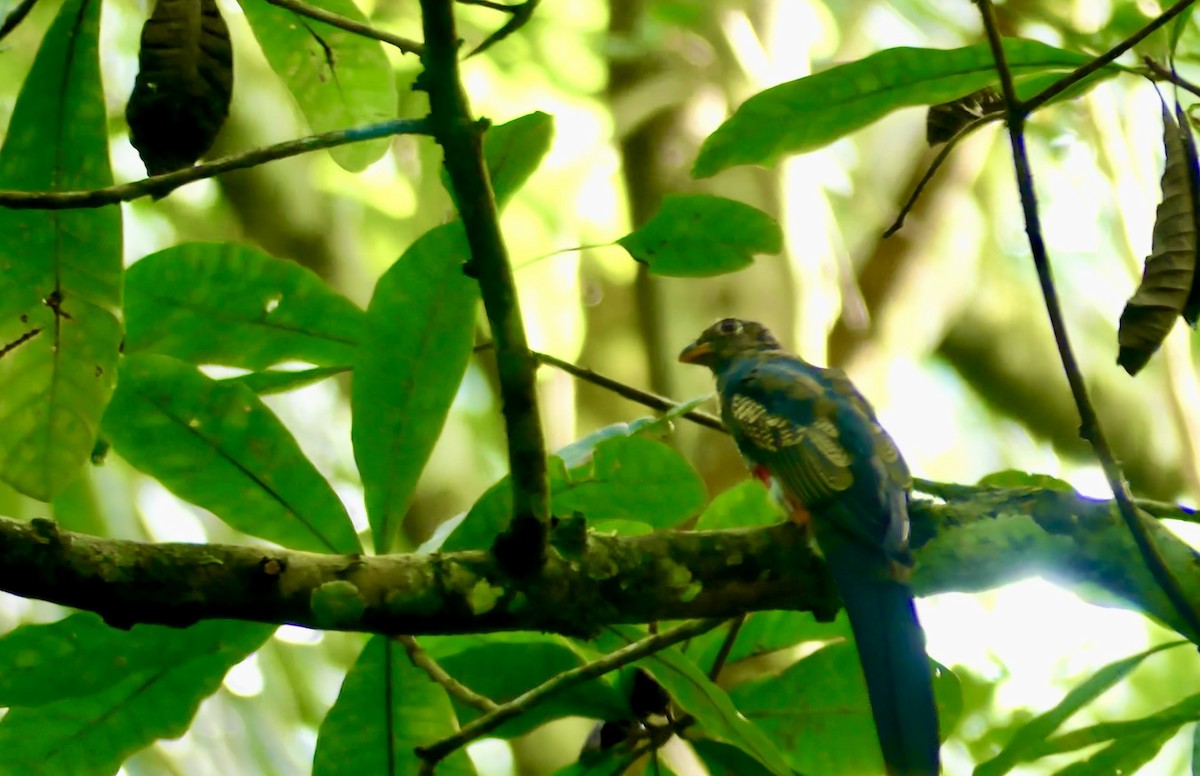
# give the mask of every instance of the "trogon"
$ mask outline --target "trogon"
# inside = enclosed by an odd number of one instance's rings
[[[898,449],[876,419],[873,409],[841,371],[817,367],[783,350],[768,330],[758,323],[729,318],[714,323],[680,353],[679,361],[710,367],[716,378],[722,417],[754,474],[781,496],[793,521],[806,527],[828,566],[849,617],[856,642],[884,762],[890,776],[936,776],[939,771],[939,732],[930,665],[908,582],[912,562],[908,547],[908,499],[912,479]]]

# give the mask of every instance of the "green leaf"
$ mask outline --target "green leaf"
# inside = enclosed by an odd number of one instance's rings
[[[1175,55],[1179,40],[1187,28],[1196,6],[1190,5],[1172,20],[1169,35],[1169,50],[1172,61]]]
[[[348,371],[351,367],[338,366],[334,367],[325,367],[296,371],[280,371],[272,370],[250,373],[221,381],[244,385],[258,395],[267,395],[287,392],[296,390]]]
[[[668,447],[652,440],[628,435],[636,433],[657,433],[673,416],[669,413],[662,418],[643,418],[629,424],[619,423],[602,428],[564,447],[548,459],[552,512],[558,516],[580,511],[592,522],[604,521],[609,529],[617,529],[622,521],[636,521],[654,527],[668,527],[694,514],[703,504],[706,494],[702,480],[685,460]],[[456,524],[447,527],[447,536],[440,549],[447,552],[486,548],[511,520],[511,484],[507,475],[488,489]]]
[[[243,385],[212,380],[190,365],[162,355],[129,356],[122,363],[119,387],[104,420],[104,431],[115,449],[136,468],[157,479],[177,496],[207,509],[239,531],[297,549],[321,552],[354,553],[361,549],[346,510],[330,486],[303,453],[287,429],[250,389]]]
[[[732,487],[715,497],[697,520],[694,530],[713,530],[762,526],[778,523],[785,518],[785,514],[767,490],[758,480],[750,479]]]
[[[771,773],[777,776],[791,776],[792,772],[783,756],[763,731],[740,713],[726,692],[709,680],[705,673],[674,646],[636,663],[647,670],[678,705],[696,719],[700,736],[735,746],[760,763]],[[596,643],[604,649],[615,650],[640,639],[644,633],[630,626],[614,626]]]
[[[108,626],[94,613],[77,613],[52,623],[21,626],[0,638],[0,707],[23,707],[42,706],[66,699],[88,696],[101,692],[133,676],[170,667],[202,654],[220,651],[230,642],[254,648],[270,635],[272,628],[222,620],[205,621],[186,629],[140,624],[127,631]],[[65,664],[72,667],[70,671],[63,671]]]
[[[332,290],[311,271],[293,262],[274,258],[247,246],[218,243],[188,243],[157,252],[133,264],[126,277],[126,353],[149,352],[172,356],[195,364],[219,364],[259,371],[282,361],[297,360],[323,366],[349,365],[363,332],[364,312]]]
[[[440,659],[439,663],[450,675],[472,690],[500,703],[509,701],[561,673],[584,664],[583,658],[556,636],[540,636],[538,641],[526,640],[520,643],[491,643],[469,648]],[[621,718],[628,714],[628,703],[608,679],[598,678],[554,693],[542,702],[496,729],[489,734],[501,738],[515,738],[554,719],[576,716],[600,719]],[[454,700],[459,720],[465,724],[482,713],[478,710]]]
[[[839,642],[826,647],[795,663],[780,674],[739,685],[729,693],[740,711],[760,726],[783,751],[791,767],[803,773],[883,773],[883,765],[856,647],[850,642]],[[961,708],[961,702],[949,697],[958,691],[957,681],[949,673],[935,677],[934,685],[941,717],[947,717],[941,710],[948,706]]]
[[[1115,740],[1100,751],[1084,760],[1072,764],[1057,771],[1055,776],[1096,776],[1100,774],[1134,774],[1157,755],[1165,743],[1176,734],[1179,726],[1160,728]]]
[[[1189,697],[1170,707],[1139,719],[1097,724],[1074,730],[1047,740],[1036,750],[1039,757],[1070,752],[1103,743],[1120,742],[1126,739],[1161,733],[1168,738],[1174,735],[1182,725],[1196,721],[1200,716],[1200,694]]]
[[[751,206],[737,201],[710,195],[670,195],[665,198],[659,211],[640,228],[616,241],[636,260],[647,265],[650,272],[657,275],[680,277],[705,277],[732,272],[750,265],[756,253],[778,253],[782,248],[782,231],[774,218]]]
[[[740,749],[730,744],[705,738],[688,741],[710,773],[716,776],[768,776],[771,771]]]
[[[487,549],[498,534],[506,528],[511,520],[512,504],[511,479],[507,475],[488,489],[450,531],[440,547],[442,551],[449,552],[476,549]],[[548,459],[548,469],[551,491],[561,488],[567,477],[562,459],[551,455]]]
[[[269,64],[288,88],[312,130],[317,133],[346,129],[393,119],[397,111],[397,97],[392,69],[379,41],[319,22],[258,0],[240,0],[240,4]],[[351,172],[360,172],[386,152],[390,140],[381,139],[335,147],[329,152],[336,163]],[[364,24],[369,21],[352,0],[314,0],[312,5]]]
[[[339,696],[320,727],[313,767],[314,776],[354,773],[417,776],[421,771],[422,762],[413,751],[418,746],[427,745],[454,733],[457,727],[450,702],[444,689],[411,664],[401,647],[393,640],[384,636],[373,636],[344,680]],[[473,776],[475,771],[464,751],[458,750],[437,765],[438,776]]]
[[[479,287],[462,270],[470,254],[460,221],[434,228],[417,240],[379,280],[368,310],[363,343],[356,353],[352,401],[353,421],[352,440],[365,491],[367,511],[377,552],[385,552],[391,548],[420,476],[438,438],[470,359]]]
[[[57,211],[0,209],[0,397],[0,479],[26,495],[48,502],[76,478],[91,453],[104,409],[112,394],[121,335],[122,237],[119,207]],[[43,191],[89,189],[111,185],[106,118],[97,47],[100,9],[99,0],[66,0],[46,35],[17,99],[0,154],[0,189]]]
[[[176,738],[186,730],[201,701],[217,690],[227,671],[261,646],[275,629],[271,626],[231,621],[209,621],[184,630],[141,624],[126,632],[105,627],[94,615],[80,614],[47,626],[25,626],[0,641],[0,666],[4,666],[3,703],[19,701],[0,722],[0,775],[113,773],[133,753],[161,738]]]
[[[1159,652],[1188,643],[1184,641],[1177,641],[1156,646],[1135,655],[1106,665],[1081,684],[1075,687],[1052,709],[1035,717],[1020,728],[1005,748],[993,758],[979,765],[975,771],[975,776],[996,776],[1007,773],[1020,763],[1036,758],[1038,747],[1073,714],[1125,678],[1147,658]]]
[[[741,660],[796,646],[802,642],[815,642],[852,639],[848,618],[841,611],[833,622],[820,623],[809,613],[782,611],[765,611],[749,613],[727,658],[726,666]],[[706,671],[711,671],[717,655],[728,633],[728,628],[723,627],[698,636],[689,643],[688,656]]]
[[[576,511],[583,513],[589,520],[615,519],[640,521],[657,528],[669,528],[691,516],[702,508],[708,494],[703,481],[687,461],[670,447],[652,440],[635,437],[620,437],[603,441],[596,446],[592,460],[580,467],[569,471],[567,483],[551,495],[554,514]]]
[[[1026,488],[1055,491],[1067,493],[1075,493],[1075,488],[1065,481],[1050,475],[1035,473],[1029,473],[1018,470],[1009,469],[988,474],[979,480],[978,485],[986,487],[1003,488]]]
[[[497,207],[502,209],[534,172],[550,148],[554,133],[553,116],[540,112],[534,112],[489,129],[483,136],[483,150]],[[452,184],[444,166],[441,171],[443,186],[454,196]]]
[[[819,148],[906,106],[943,104],[999,82],[989,45],[983,43],[956,49],[894,48],[765,90],[749,99],[705,141],[692,171],[695,177],[709,177],[731,166],[746,164],[769,165],[784,154],[800,153]],[[1031,93],[1022,82],[1047,73],[1064,74],[1092,60],[1091,56],[1055,48],[1035,41],[1009,38],[1003,41],[1006,58],[1023,97]],[[1112,64],[1092,78],[1089,85],[1119,70]]]
[[[884,769],[856,650],[853,644],[844,642],[823,649],[796,663],[779,675],[743,684],[731,690],[731,697],[741,712],[759,724],[784,752],[790,767],[804,773],[882,773]]]

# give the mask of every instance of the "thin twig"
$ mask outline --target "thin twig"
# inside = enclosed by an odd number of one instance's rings
[[[666,412],[678,407],[679,403],[661,396],[638,389],[597,373],[591,369],[578,366],[544,353],[535,351],[533,355],[540,362],[556,368],[584,381],[597,385],[625,398],[653,409]],[[703,426],[722,432],[727,431],[719,417],[702,411],[692,410],[681,414],[681,416]]]
[[[0,25],[0,40],[2,40],[14,30],[24,19],[36,4],[37,0],[20,0],[17,6],[8,13]]]
[[[487,37],[484,41],[468,54],[468,58],[482,53],[503,40],[517,31],[531,20],[540,0],[526,0],[522,3],[502,8],[505,12],[511,14],[510,18],[503,26]]]
[[[740,632],[750,613],[746,613],[732,620],[729,630],[725,638],[709,672],[709,677],[713,682],[717,682]]]
[[[459,682],[443,668],[423,649],[412,636],[397,636],[396,640],[403,646],[412,664],[424,672],[436,683],[441,686],[453,697],[487,714],[494,711],[500,706],[490,699],[475,692]]]
[[[881,238],[889,238],[901,229],[907,216],[911,211],[926,186],[940,168],[958,143],[972,133],[986,124],[999,120],[1004,117],[1002,113],[992,113],[975,119],[965,125],[946,142],[925,173],[903,206],[894,222],[884,232]]]
[[[1059,354],[1081,421],[1081,436],[1091,444],[1112,490],[1121,516],[1129,530],[1150,573],[1180,617],[1196,635],[1200,635],[1200,615],[1188,600],[1141,520],[1120,468],[1109,446],[1098,416],[1090,400],[1082,373],[1070,344],[1043,237],[1031,170],[1025,145],[1024,124],[1031,107],[1018,101],[1011,72],[1006,60],[991,0],[975,0],[979,7],[987,37],[995,59],[1007,105],[1007,117],[1016,179],[1030,247]]]
[[[720,619],[692,620],[655,635],[648,636],[596,660],[561,673],[462,727],[457,733],[428,746],[417,748],[416,753],[427,762],[438,762],[459,748],[485,735],[508,720],[525,712],[557,692],[598,677],[680,642],[711,630],[725,621]]]
[[[1165,68],[1150,56],[1144,56],[1143,61],[1146,66],[1151,72],[1155,76],[1160,80],[1168,81],[1200,98],[1200,87],[1183,78],[1171,69]]]
[[[510,14],[515,13],[521,4],[510,5],[497,2],[491,0],[456,0],[456,2],[465,5],[472,5],[487,8],[492,10]]]
[[[39,192],[0,190],[0,206],[15,209],[61,210],[100,207],[151,195],[162,196],[188,183],[213,177],[230,171],[252,167],[267,162],[366,140],[401,134],[430,134],[428,120],[423,119],[400,119],[362,127],[325,133],[288,141],[197,165],[186,169],[99,189],[55,192]]]
[[[435,138],[444,150],[443,162],[450,178],[472,257],[467,269],[478,281],[495,348],[513,489],[513,517],[507,529],[498,536],[493,547],[498,559],[511,569],[537,570],[544,562],[549,531],[549,490],[544,436],[538,412],[536,385],[536,362],[529,351],[511,265],[499,226],[497,210],[482,151],[482,126],[472,120],[462,84],[457,53],[459,44],[453,14],[454,0],[421,0],[425,45],[420,87],[428,93]]]
[[[393,46],[402,52],[422,55],[424,47],[420,42],[392,34],[315,6],[296,0],[266,0],[270,4],[290,10],[298,14],[330,25],[367,38],[375,39]]]
[[[1180,0],[1149,23],[1136,33],[1115,46],[1107,52],[1081,67],[1064,76],[1025,102],[1024,113],[1033,112],[1064,91],[1114,61],[1120,56],[1188,8],[1195,0]],[[986,0],[974,0],[982,6]],[[1010,102],[1010,115],[1012,110]]]
[[[532,356],[539,362],[558,369],[579,379],[593,384],[654,410],[668,412],[680,406],[681,403],[653,393],[645,391],[600,374],[591,369],[579,366],[543,352],[531,351]],[[698,410],[690,410],[679,415],[702,426],[724,433],[728,433],[720,417]],[[485,342],[473,347],[476,353],[492,349],[492,342]]]

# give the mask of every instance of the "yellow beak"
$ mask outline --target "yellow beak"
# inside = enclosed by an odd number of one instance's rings
[[[703,358],[713,352],[713,348],[711,342],[706,342],[696,341],[684,348],[678,356],[678,360],[683,363],[697,363],[701,362]]]

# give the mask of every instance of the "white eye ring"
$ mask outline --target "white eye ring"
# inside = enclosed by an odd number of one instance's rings
[[[728,335],[739,334],[742,330],[742,326],[741,322],[735,319],[724,319],[718,323],[718,330],[723,334]]]

